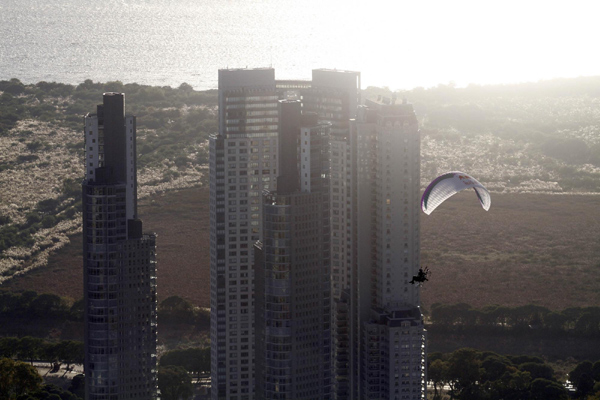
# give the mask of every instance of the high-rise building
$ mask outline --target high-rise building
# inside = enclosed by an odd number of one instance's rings
[[[335,394],[337,399],[424,399],[426,395],[425,344],[425,331],[419,306],[419,287],[408,282],[418,270],[420,263],[419,221],[420,187],[420,139],[416,117],[410,104],[395,104],[395,100],[369,101],[358,109],[357,117],[351,123],[348,141],[338,141],[339,148],[332,147],[331,168],[332,206],[332,233],[346,231],[337,243],[332,236],[332,251],[333,269],[338,254],[340,274],[345,277],[339,297],[334,295],[334,369],[337,383]],[[341,206],[339,212],[335,213],[337,201]]]
[[[313,81],[294,80],[276,81],[273,68],[256,69],[219,70],[219,133],[210,137],[210,247],[211,269],[211,390],[213,399],[242,400],[254,398],[254,298],[255,294],[252,245],[262,237],[263,208],[261,199],[263,190],[277,191],[278,135],[279,124],[278,99],[301,99],[303,110],[317,112],[319,122],[331,122],[331,132],[346,138],[349,131],[349,119],[354,117],[360,94],[360,74],[356,72],[329,70],[313,70]]]
[[[279,96],[276,88],[273,69],[254,69],[250,70],[219,70],[219,133],[210,137],[210,254],[211,288],[211,394],[213,399],[248,400],[253,398],[254,386],[254,279],[252,245],[261,238],[262,220],[262,190],[275,190],[277,169],[278,104]]]
[[[120,93],[104,93],[102,105],[98,105],[96,114],[87,114],[84,123],[85,145],[85,179],[82,184],[83,196],[83,236],[85,327],[85,400],[157,399],[156,269],[155,234],[142,234],[142,224],[137,215],[136,146],[136,117],[125,115],[124,95]]]
[[[329,238],[328,143],[331,123],[319,123],[315,113],[302,114],[300,100],[281,100],[279,106],[279,178],[276,192],[266,192],[263,198],[263,241],[255,244],[255,299],[256,399],[331,399],[331,373],[330,258]]]

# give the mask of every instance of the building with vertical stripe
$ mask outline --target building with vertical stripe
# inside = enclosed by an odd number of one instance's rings
[[[329,228],[328,155],[328,141],[331,123],[319,122],[316,113],[303,114],[300,100],[281,100],[279,104],[280,129],[278,138],[280,159],[277,191],[264,192],[263,201],[263,240],[255,244],[255,362],[256,380],[255,397],[262,399],[331,399],[332,378],[331,361],[330,235]]]
[[[416,116],[410,103],[396,104],[395,99],[379,99],[358,107],[357,116],[350,123],[350,131],[346,141],[340,141],[338,148],[332,147],[331,170],[332,204],[332,233],[345,230],[345,236],[340,235],[339,248],[335,248],[336,236],[332,237],[332,264],[338,256],[340,269],[346,279],[342,282],[341,295],[334,298],[334,361],[336,379],[336,399],[426,399],[426,334],[420,309],[419,286],[410,284],[409,279],[418,272],[420,264],[420,240],[419,223],[420,201],[420,138]],[[336,214],[336,201],[343,205]]]
[[[97,105],[97,112],[86,116],[84,122],[85,148],[85,178],[82,185],[83,195],[83,252],[85,317],[85,400],[157,399],[156,264],[156,235],[142,233],[142,222],[137,217],[136,138],[136,117],[125,115],[124,95],[120,93],[104,93],[102,105]]]

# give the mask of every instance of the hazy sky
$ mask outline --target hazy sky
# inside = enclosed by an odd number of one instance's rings
[[[530,0],[512,1],[382,1],[350,3],[361,11],[365,25],[373,25],[366,30],[372,35],[355,32],[357,40],[370,56],[368,70],[385,75],[391,75],[400,71],[404,75],[416,79],[407,78],[406,86],[421,85],[430,86],[440,82],[454,81],[461,86],[469,82],[484,83],[502,83],[528,81],[561,77],[600,75],[599,27],[600,1],[534,1]],[[394,54],[398,63],[385,63],[375,54]],[[343,19],[336,22],[344,30]],[[339,1],[340,7],[349,2]]]

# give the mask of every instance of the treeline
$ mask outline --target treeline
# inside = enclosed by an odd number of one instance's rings
[[[446,394],[451,399],[486,400],[498,399],[513,400],[566,400],[570,398],[569,392],[561,382],[556,378],[554,369],[539,357],[525,356],[505,356],[490,352],[482,352],[467,348],[463,348],[449,354],[433,353],[428,356],[428,380],[434,385],[434,399],[448,398],[443,395],[442,388],[449,388]],[[568,376],[576,388],[575,398],[593,400],[600,400],[600,362],[587,362],[579,364]]]
[[[4,291],[0,291],[0,322],[4,324],[9,324],[17,320],[26,320],[31,322],[39,320],[51,320],[56,325],[68,321],[83,321],[83,300],[79,300],[70,306],[68,300],[53,294],[42,294],[38,295],[36,291],[26,291],[20,294],[16,294]]]
[[[201,375],[210,373],[211,361],[210,347],[203,348],[199,348],[177,349],[169,351],[162,355],[160,359],[160,367],[175,366],[184,368],[187,372],[196,374],[197,379],[200,379]]]
[[[205,309],[201,309],[193,305],[188,301],[178,296],[171,296],[161,302],[158,309],[159,324],[171,325],[182,324],[194,325],[199,330],[210,330],[210,311]]]
[[[0,338],[0,357],[13,359],[12,358],[33,363],[33,361],[40,361],[52,363],[58,362],[66,364],[68,369],[71,364],[82,364],[85,356],[83,342],[75,341],[62,341],[54,342],[29,336],[20,338],[14,337],[4,337]]]
[[[28,291],[18,294],[0,290],[0,334],[8,335],[17,333],[11,331],[11,327],[15,327],[19,321],[24,322],[34,331],[40,325],[49,324],[54,327],[60,326],[66,322],[82,323],[84,314],[84,303],[83,299],[73,302],[68,299],[52,294],[38,294],[34,291]],[[210,329],[210,311],[193,306],[189,301],[177,296],[171,296],[161,302],[158,307],[159,332],[163,329],[169,329],[178,325],[192,325],[196,331],[206,331]]]
[[[550,335],[563,334],[577,335],[588,337],[600,337],[600,307],[573,307],[558,311],[553,311],[541,306],[531,305],[512,307],[492,305],[478,309],[464,303],[449,305],[436,303],[431,306],[430,315],[431,324],[439,328],[454,331],[468,330],[474,332],[512,331],[519,332],[529,330],[535,330],[546,332]]]

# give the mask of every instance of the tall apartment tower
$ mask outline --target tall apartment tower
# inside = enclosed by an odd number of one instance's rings
[[[242,400],[254,398],[254,298],[255,292],[252,247],[255,242],[263,237],[262,226],[263,219],[262,190],[277,191],[278,161],[278,132],[279,126],[278,99],[301,99],[304,111],[318,114],[318,125],[322,122],[331,122],[331,132],[337,132],[344,137],[348,135],[350,118],[354,117],[360,94],[360,73],[325,69],[313,70],[313,81],[292,80],[276,81],[273,68],[256,69],[219,70],[219,133],[210,138],[210,205],[211,303],[211,374],[213,399]]]
[[[278,191],[265,193],[263,197],[263,241],[255,244],[255,313],[256,385],[255,398],[260,399],[331,399],[331,357],[330,274],[328,164],[328,142],[331,124],[318,122],[317,113],[302,114],[300,100],[280,100],[279,157]]]
[[[219,133],[210,137],[210,257],[211,279],[211,374],[213,399],[248,400],[253,398],[254,384],[254,281],[252,246],[262,235],[262,190],[276,190],[277,162],[278,110],[278,94],[274,77],[274,69],[219,70]]]
[[[367,101],[365,106],[359,107],[357,118],[351,122],[350,136],[348,142],[349,154],[345,159],[332,157],[332,172],[335,165],[342,166],[348,171],[348,188],[343,199],[348,206],[339,223],[350,233],[344,241],[347,251],[342,266],[349,280],[336,305],[335,322],[336,336],[334,364],[337,378],[336,397],[340,399],[426,399],[425,331],[420,310],[419,287],[407,283],[418,270],[420,263],[419,221],[420,185],[420,139],[416,117],[410,104],[396,104],[392,99],[381,102]]]
[[[157,399],[156,275],[155,234],[142,234],[142,223],[137,216],[136,147],[136,117],[124,115],[124,95],[120,93],[104,93],[102,105],[98,105],[96,114],[88,114],[84,121],[86,174],[82,185],[83,195],[83,240],[85,320],[85,400]]]

